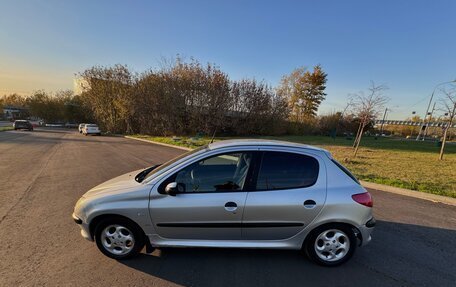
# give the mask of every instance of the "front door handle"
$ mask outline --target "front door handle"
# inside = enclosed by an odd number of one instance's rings
[[[230,202],[232,201],[228,202],[225,205],[225,210],[229,211],[230,212],[235,212],[237,209],[237,204],[234,202]]]
[[[316,202],[313,200],[306,200],[304,203],[304,207],[310,209],[315,207],[316,206]]]

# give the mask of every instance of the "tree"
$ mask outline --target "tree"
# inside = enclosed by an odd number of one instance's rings
[[[312,73],[303,67],[296,69],[289,75],[283,77],[277,91],[279,95],[287,99],[290,110],[290,120],[303,123],[310,118],[314,118],[316,115],[320,104],[325,99],[326,93],[324,92],[326,88],[327,74],[323,71],[322,66],[318,65],[314,67]]]
[[[25,108],[26,104],[25,101],[25,97],[22,96],[15,93],[8,95],[3,95],[0,99],[0,118],[4,117],[3,110],[6,107],[10,107],[22,109]],[[28,114],[27,110],[22,110],[18,113],[15,113],[9,116],[11,116],[14,120],[16,117],[20,118],[24,118],[28,116]]]
[[[388,98],[382,94],[388,88],[384,85],[377,85],[373,82],[371,82],[371,85],[368,89],[368,93],[366,94],[362,92],[350,95],[350,99],[352,103],[353,113],[358,117],[360,121],[354,143],[354,156],[356,157],[361,139],[366,127],[370,124],[380,115],[382,110],[388,99]]]
[[[0,108],[2,108],[6,106],[23,107],[25,106],[25,97],[22,96],[15,93],[11,94],[2,96],[0,99]]]
[[[124,65],[118,64],[112,67],[102,67],[96,66],[86,70],[78,75],[82,80],[80,82],[82,92],[81,97],[85,105],[91,109],[97,121],[99,121],[107,131],[116,132],[132,132],[132,119],[135,112],[133,109],[132,86],[134,77],[131,71]]]
[[[444,95],[445,93],[445,98],[442,102],[443,108],[447,116],[448,123],[445,125],[443,135],[443,139],[439,157],[439,160],[443,160],[444,150],[447,137],[447,134],[450,128],[452,127],[454,118],[455,118],[456,108],[456,89],[452,88],[451,90],[443,90]]]

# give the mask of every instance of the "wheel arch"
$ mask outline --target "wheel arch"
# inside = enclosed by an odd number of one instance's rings
[[[124,220],[126,220],[133,224],[142,232],[142,236],[144,236],[145,240],[147,237],[142,227],[133,220],[130,218],[126,216],[117,214],[102,214],[95,217],[90,221],[89,226],[89,230],[91,238],[94,239],[95,234],[95,230],[98,224],[100,224],[103,220],[116,218],[120,218]]]
[[[337,225],[346,227],[352,229],[355,235],[355,236],[358,240],[359,241],[357,245],[360,246],[362,243],[362,239],[363,241],[362,235],[360,231],[357,227],[352,224],[345,222],[341,222],[336,221],[332,222],[326,222],[312,228],[306,235],[301,246],[301,249],[304,250],[307,245],[308,241],[310,237],[316,230],[324,228],[328,226],[332,226]]]

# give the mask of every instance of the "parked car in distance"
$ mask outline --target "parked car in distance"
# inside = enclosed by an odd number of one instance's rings
[[[26,130],[33,131],[33,125],[29,122],[31,121],[25,120],[15,120],[13,124],[14,131],[15,130],[24,129]]]
[[[98,126],[99,125],[93,124],[85,124],[83,128],[82,133],[84,135],[94,134],[97,135],[101,135],[101,132]]]
[[[48,127],[58,127],[60,128],[66,126],[64,125],[66,124],[57,122],[55,123],[46,123],[45,126]]]
[[[372,214],[372,197],[347,169],[334,160],[328,151],[305,145],[280,141],[250,140],[234,140],[213,143],[179,156],[164,164],[125,174],[94,187],[81,197],[76,204],[72,218],[80,226],[82,236],[91,241],[95,241],[100,251],[111,258],[122,259],[136,256],[146,245],[146,252],[152,252],[154,247],[213,247],[236,248],[268,248],[301,250],[317,263],[326,266],[334,266],[344,263],[352,256],[356,248],[370,242],[375,220]]]
[[[83,129],[86,124],[87,123],[80,123],[78,127],[79,134],[80,133],[82,133]]]

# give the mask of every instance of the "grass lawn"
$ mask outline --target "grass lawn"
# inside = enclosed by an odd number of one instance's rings
[[[13,130],[14,128],[11,126],[2,126],[4,127],[0,127],[0,132],[3,131]]]
[[[456,143],[447,144],[443,162],[438,160],[439,148],[435,142],[417,142],[413,140],[405,140],[390,138],[380,138],[364,137],[357,157],[353,158],[352,140],[341,138],[334,140],[330,137],[316,136],[281,136],[279,137],[261,137],[259,138],[275,139],[314,145],[322,147],[330,151],[334,157],[348,168],[361,180],[410,189],[430,193],[448,196],[456,198]],[[156,137],[140,135],[135,135],[138,137],[154,141],[193,148],[206,144],[210,141],[210,137],[193,140],[187,137],[181,137],[178,141],[168,137]],[[214,140],[223,140],[229,138],[217,138]]]

